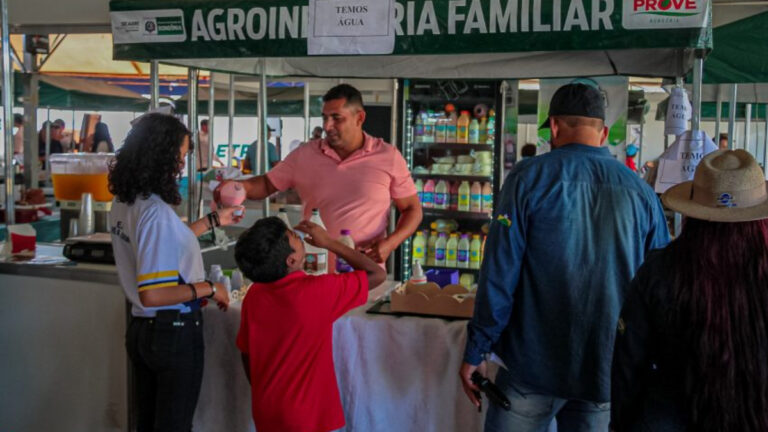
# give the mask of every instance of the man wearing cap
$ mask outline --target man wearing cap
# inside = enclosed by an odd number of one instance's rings
[[[364,132],[362,127],[366,116],[360,91],[349,85],[341,84],[331,89],[324,95],[322,112],[325,138],[312,140],[296,149],[265,175],[252,178],[243,182],[249,199],[263,199],[278,191],[295,189],[304,202],[304,217],[309,218],[312,208],[318,208],[323,221],[332,236],[337,237],[342,229],[349,229],[356,245],[377,263],[384,263],[392,251],[415,231],[422,219],[422,213],[415,186],[403,157],[395,147]],[[393,203],[401,214],[395,230],[387,236],[390,208]]]
[[[468,325],[468,335],[463,364],[459,372],[465,392],[473,403],[480,404],[470,378],[475,369],[484,374],[486,358],[504,364],[496,377],[496,383],[511,401],[511,411],[503,411],[491,403],[486,420],[486,431],[545,431],[554,418],[561,431],[602,431],[608,428],[610,412],[610,380],[611,358],[615,330],[626,287],[649,250],[665,246],[670,239],[661,204],[652,190],[601,146],[607,137],[604,102],[598,90],[586,84],[569,84],[558,89],[551,101],[548,119],[540,128],[551,128],[552,152],[520,162],[506,179],[496,214],[490,228],[477,294],[474,316]]]

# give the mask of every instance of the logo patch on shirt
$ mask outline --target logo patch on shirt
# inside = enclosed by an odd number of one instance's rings
[[[511,220],[507,215],[503,214],[499,214],[497,217],[497,221],[502,225],[508,227],[512,226],[511,225]]]
[[[129,238],[123,231],[123,225],[122,221],[118,221],[115,226],[111,227],[111,233],[127,243],[131,243]]]

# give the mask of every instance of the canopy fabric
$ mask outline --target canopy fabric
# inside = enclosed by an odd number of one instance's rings
[[[114,86],[100,81],[72,77],[39,75],[39,107],[46,107],[62,109],[70,109],[104,111],[146,111],[149,102],[138,94],[118,86]],[[25,76],[17,72],[14,76],[15,95],[17,100],[23,98],[24,90],[23,84]]]
[[[704,84],[719,83],[768,83],[768,12],[764,12],[713,29],[714,48],[705,61],[703,79]]]
[[[158,59],[168,63],[220,71],[253,74],[262,72],[257,58],[272,57],[266,68],[269,76],[363,77],[368,78],[475,78],[482,79],[615,75],[662,76],[682,76],[690,69],[694,49],[709,49],[711,45],[711,0],[696,2],[664,1],[665,8],[695,5],[695,10],[656,11],[632,10],[642,4],[656,4],[656,1],[590,0],[534,1],[530,7],[520,7],[521,0],[469,0],[462,2],[443,0],[396,0],[395,25],[397,34],[392,55],[307,56],[307,0],[110,0],[115,59],[128,60]],[[246,31],[241,38],[235,29],[239,17],[244,17]],[[433,25],[420,31],[414,22],[422,23],[425,18]],[[162,20],[164,32],[154,31]],[[464,17],[457,25],[456,16]],[[150,33],[144,29],[149,22]]]

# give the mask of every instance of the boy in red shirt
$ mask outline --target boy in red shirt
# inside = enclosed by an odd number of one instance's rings
[[[235,250],[235,258],[244,275],[254,282],[243,302],[240,328],[237,338],[237,346],[242,352],[244,367],[251,385],[252,413],[258,432],[324,432],[339,429],[345,424],[334,368],[332,350],[332,326],[334,321],[348,311],[367,302],[368,291],[382,283],[386,277],[384,270],[371,259],[331,238],[323,228],[306,220],[295,228],[307,234],[306,241],[314,246],[326,249],[347,261],[356,271],[350,273],[310,276],[303,272],[305,252],[302,240],[278,218],[270,217],[258,221],[239,237]]]

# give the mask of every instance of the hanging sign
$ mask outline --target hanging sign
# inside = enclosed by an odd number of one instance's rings
[[[665,135],[679,135],[687,130],[687,123],[690,119],[692,115],[692,108],[685,89],[680,87],[673,87],[668,101],[665,124]]]
[[[691,131],[687,131],[677,137],[676,141],[665,151],[659,159],[659,164],[657,177],[655,187],[655,192],[659,193],[663,193],[668,189],[673,186],[686,181],[692,180],[696,168],[703,157],[717,149],[717,147],[711,139],[704,131],[699,131],[695,136]]]
[[[394,0],[309,0],[309,26],[307,40],[307,54],[312,55],[349,55],[372,54],[392,54],[395,44],[395,13]]]

